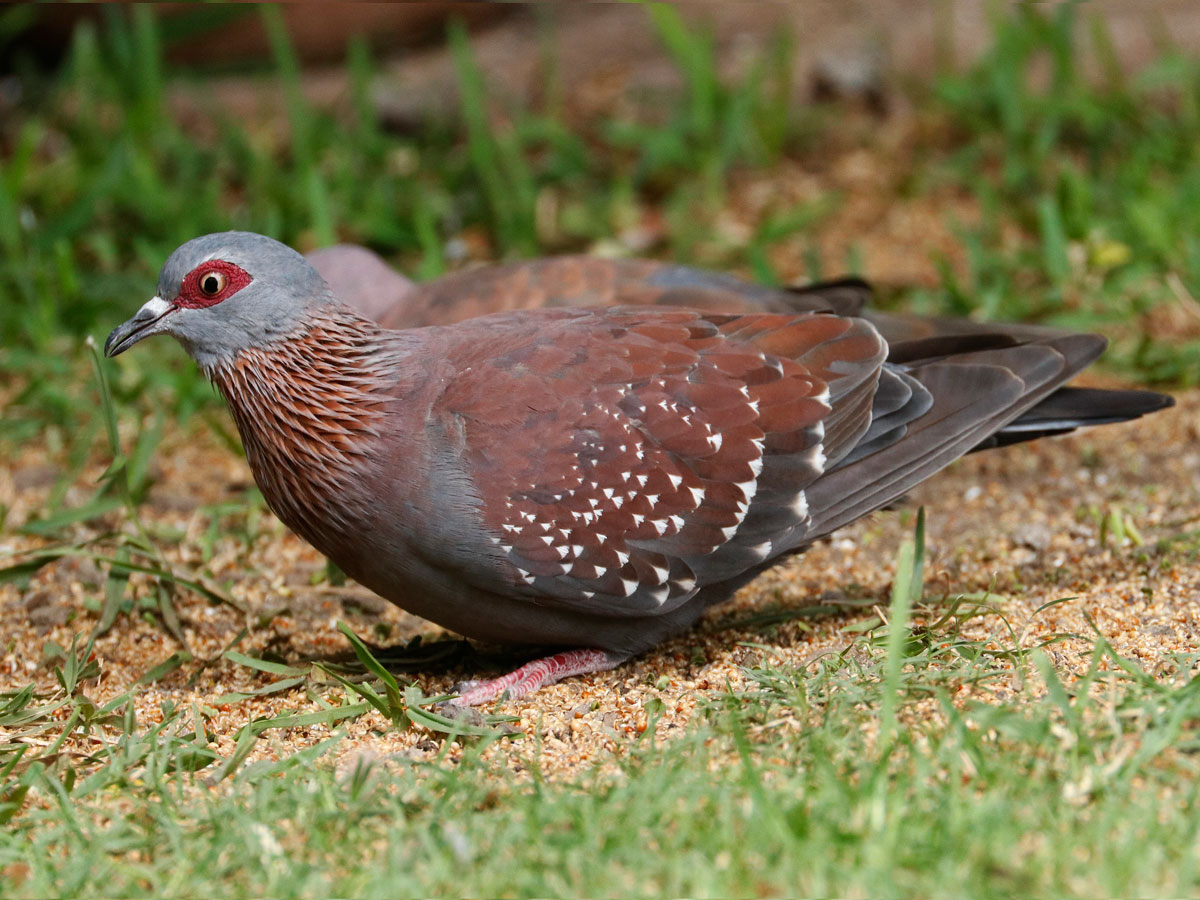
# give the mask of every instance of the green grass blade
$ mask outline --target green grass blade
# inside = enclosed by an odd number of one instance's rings
[[[923,590],[924,512],[923,507],[918,513],[914,538],[903,543],[898,555],[888,619],[886,650],[886,662],[883,676],[880,718],[880,746],[886,748],[895,735],[898,697],[900,691],[901,671],[907,654],[906,649],[910,636],[909,625],[910,613],[915,602],[920,599]]]

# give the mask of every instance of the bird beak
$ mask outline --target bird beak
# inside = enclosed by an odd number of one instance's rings
[[[164,331],[162,320],[176,308],[172,305],[156,295],[141,307],[135,315],[112,331],[105,342],[104,351],[106,356],[111,358],[123,352],[134,344],[147,337]]]

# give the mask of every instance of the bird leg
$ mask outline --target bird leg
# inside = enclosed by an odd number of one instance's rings
[[[567,677],[609,670],[624,661],[628,656],[595,649],[574,649],[530,662],[511,672],[495,679],[466,682],[458,685],[459,696],[451,702],[462,707],[481,705],[505,695],[510,700],[522,698],[544,686],[552,684]]]

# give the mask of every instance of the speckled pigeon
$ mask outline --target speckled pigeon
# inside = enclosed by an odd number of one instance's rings
[[[859,286],[846,282],[797,294],[777,312],[716,311],[705,291],[754,294],[733,280],[663,266],[671,305],[509,310],[450,325],[391,331],[343,304],[304,257],[268,237],[231,231],[190,240],[167,258],[156,295],[108,337],[104,350],[112,357],[152,334],[173,334],[226,397],[260,490],[277,516],[359,582],[414,613],[478,640],[564,648],[504,676],[465,686],[458,701],[465,706],[526,694],[563,677],[608,669],[685,629],[762,570],[887,503],[973,448],[1142,415],[1171,401],[1151,392],[1065,392],[1061,386],[1102,352],[1103,338],[1041,329],[915,326],[915,335],[891,341],[849,305]],[[486,277],[457,295],[489,296]],[[537,286],[528,268],[503,284]]]

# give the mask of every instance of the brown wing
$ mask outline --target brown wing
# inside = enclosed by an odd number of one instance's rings
[[[886,348],[872,327],[862,320],[826,315],[707,316],[694,311],[617,309],[598,315],[562,312],[558,317],[497,316],[489,320],[489,338],[452,349],[457,375],[433,409],[450,433],[461,433],[461,455],[481,504],[482,525],[504,559],[514,589],[538,602],[633,616],[673,609],[708,584],[721,581],[780,552],[774,541],[794,536],[810,518],[804,490],[824,472],[828,460],[843,457],[867,429]]]
[[[856,315],[870,296],[870,287],[856,279],[845,279],[795,290],[777,289],[751,284],[727,275],[650,260],[618,260],[584,256],[566,256],[476,268],[448,275],[413,287],[403,300],[378,313],[373,305],[371,315],[388,329],[452,323],[500,311],[556,307],[679,306],[721,313],[833,311],[843,315]],[[357,295],[341,297],[355,307],[367,308]]]
[[[840,315],[863,315],[888,344],[888,363],[895,366],[911,366],[965,354],[1052,343],[1068,337],[1070,332],[1038,325],[985,323],[969,320],[900,315],[865,309],[873,292],[867,283],[852,277],[795,288],[777,289],[748,283],[727,275],[651,260],[613,260],[579,255],[480,267],[414,286],[364,247],[341,246],[311,253],[310,258],[340,297],[361,313],[393,329],[452,323],[497,311],[579,306],[679,306],[719,313],[832,311]],[[1147,392],[1128,392],[1063,390],[1051,393],[1012,422],[980,439],[975,450],[1069,431],[1077,427],[1132,419],[1170,404],[1170,398]],[[884,379],[885,396],[876,398],[876,419],[870,441],[855,450],[859,458],[898,438],[914,410],[906,400],[906,382]],[[906,401],[893,408],[902,415],[880,418],[880,401]],[[899,418],[891,432],[884,427]]]

